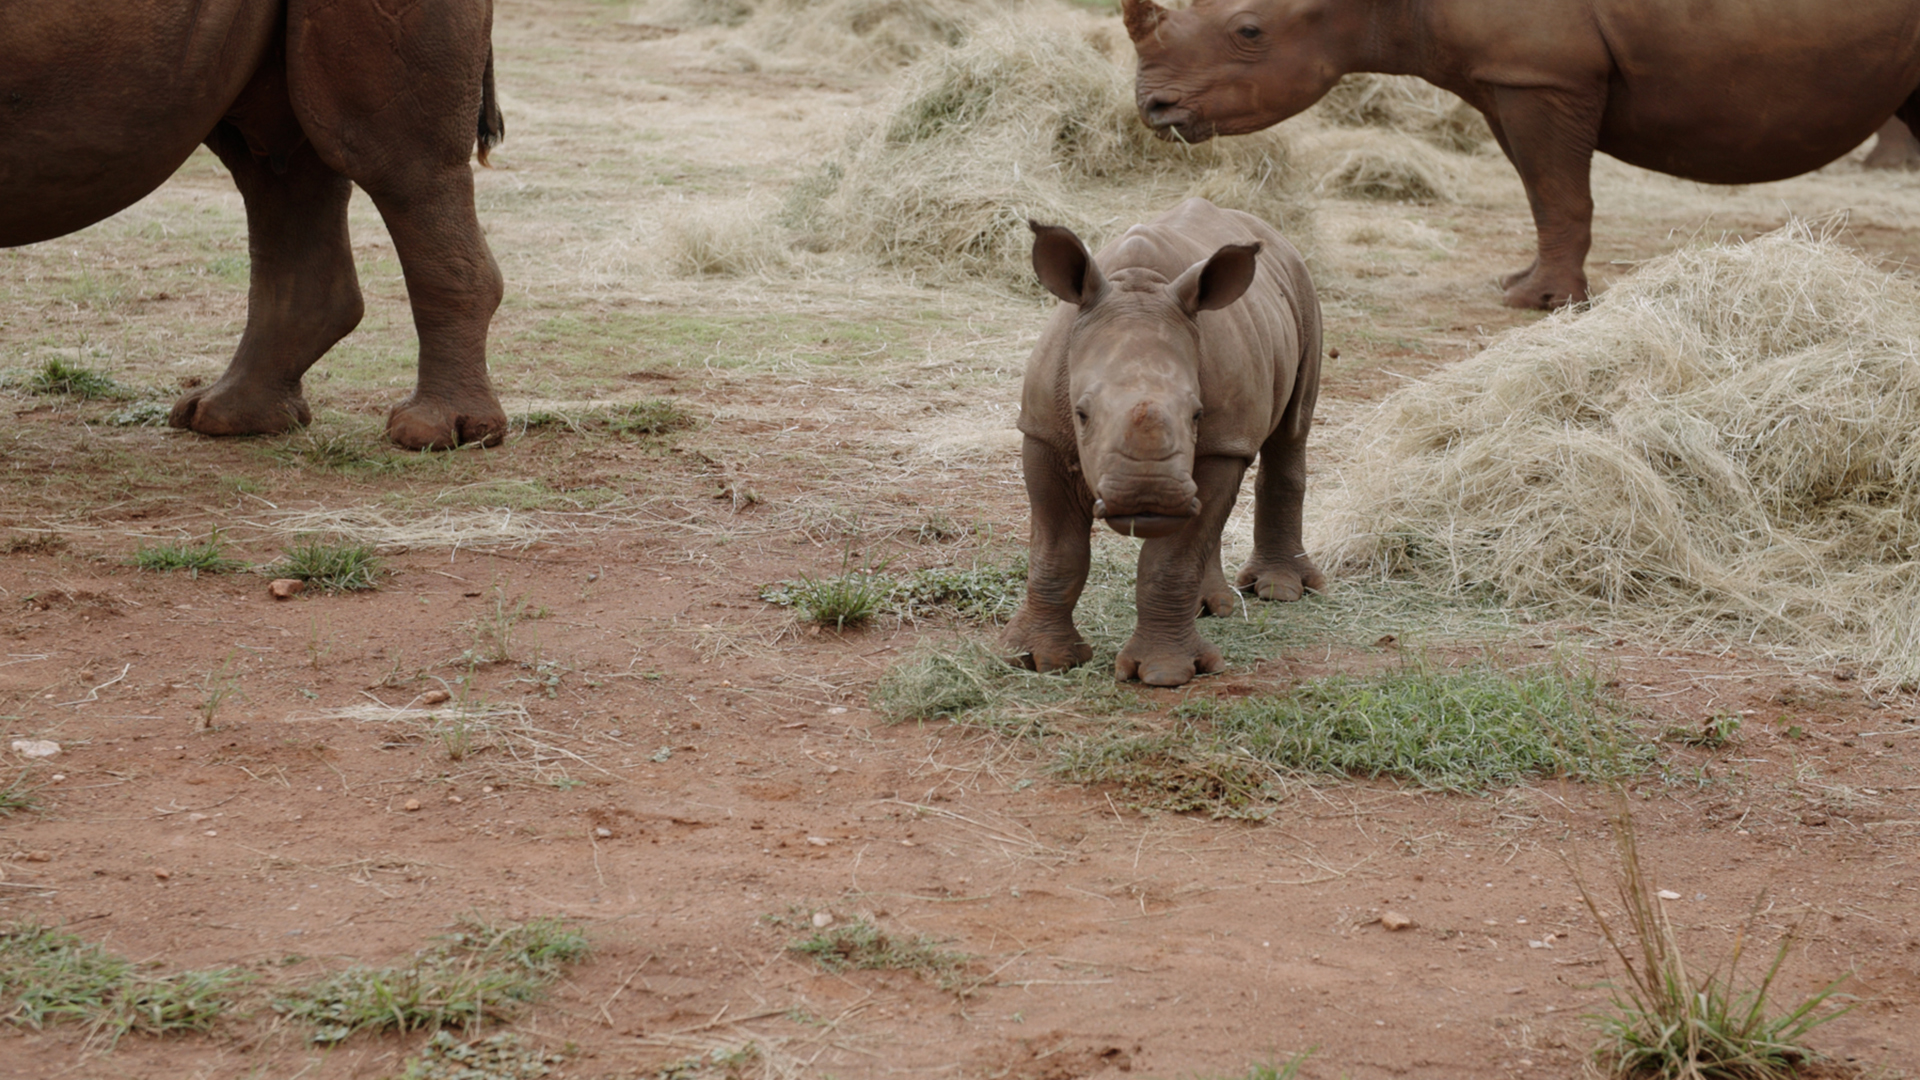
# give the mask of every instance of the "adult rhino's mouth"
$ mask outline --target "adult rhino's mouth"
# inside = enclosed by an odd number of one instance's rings
[[[1148,96],[1140,102],[1139,109],[1142,119],[1160,139],[1197,144],[1209,140],[1217,133],[1213,123],[1201,119],[1190,109],[1169,98],[1157,96]]]

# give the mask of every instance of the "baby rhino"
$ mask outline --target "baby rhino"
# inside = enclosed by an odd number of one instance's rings
[[[1221,654],[1195,627],[1199,613],[1228,614],[1239,597],[1221,570],[1221,536],[1246,470],[1258,453],[1254,549],[1236,582],[1265,599],[1293,600],[1326,584],[1301,543],[1305,445],[1317,392],[1322,332],[1317,298],[1299,253],[1263,220],[1196,198],[1126,232],[1093,257],[1070,229],[1034,223],[1033,263],[1041,281],[1059,300],[1029,361],[1022,396],[1023,467],[1031,505],[1032,533],[1027,595],[1001,640],[1005,655],[1040,672],[1073,667],[1092,657],[1071,616],[1088,574],[1093,521],[1145,540],[1137,570],[1137,628],[1117,658],[1117,676],[1172,687],[1225,666]]]

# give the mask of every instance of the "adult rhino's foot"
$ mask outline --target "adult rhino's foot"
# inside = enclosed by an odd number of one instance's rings
[[[1201,584],[1201,596],[1199,614],[1224,617],[1233,614],[1240,604],[1240,594],[1228,585],[1224,574],[1216,564],[1205,572]]]
[[[1116,677],[1121,680],[1136,679],[1147,685],[1170,687],[1183,685],[1199,674],[1214,673],[1225,669],[1224,658],[1218,649],[1193,631],[1177,640],[1152,639],[1137,629],[1116,659]]]
[[[267,394],[234,387],[223,379],[212,386],[183,395],[171,406],[169,426],[211,436],[261,435],[280,434],[311,422],[311,409],[297,389],[290,394]]]
[[[416,394],[393,408],[388,416],[387,437],[397,445],[412,450],[452,449],[465,445],[497,446],[504,440],[508,426],[505,412],[491,394],[464,403],[438,398],[424,398]]]
[[[1524,309],[1550,310],[1572,303],[1584,302],[1588,297],[1587,282],[1583,274],[1576,269],[1571,272],[1543,267],[1537,262],[1525,270],[1503,277],[1500,283],[1504,291],[1503,301],[1506,306]]]
[[[1039,672],[1061,671],[1075,667],[1092,659],[1092,650],[1069,621],[1063,626],[1058,624],[1046,625],[1041,620],[1031,617],[1024,604],[1001,634],[999,645],[1000,654],[1011,664]]]
[[[1236,579],[1237,588],[1251,591],[1261,599],[1287,602],[1299,600],[1307,590],[1325,592],[1327,578],[1304,553],[1293,557],[1270,561],[1250,560],[1241,570]]]

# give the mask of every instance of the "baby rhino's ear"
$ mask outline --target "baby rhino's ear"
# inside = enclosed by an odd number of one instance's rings
[[[1171,288],[1182,309],[1191,315],[1228,306],[1243,296],[1254,280],[1261,245],[1256,242],[1251,244],[1235,244],[1223,246],[1211,257],[1190,267],[1176,279]]]
[[[1106,282],[1081,240],[1068,228],[1028,221],[1035,236],[1032,257],[1033,266],[1040,281],[1049,292],[1066,303],[1084,306],[1098,299],[1105,290]]]

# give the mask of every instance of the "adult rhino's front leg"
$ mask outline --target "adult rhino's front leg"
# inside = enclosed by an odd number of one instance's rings
[[[508,422],[487,376],[486,342],[490,320],[502,297],[503,281],[476,219],[471,159],[483,106],[483,86],[490,68],[490,4],[448,0],[426,0],[397,9],[368,0],[292,0],[289,7],[288,63],[294,105],[303,127],[325,159],[367,191],[390,231],[404,276],[420,344],[416,390],[389,413],[388,435],[396,444],[415,449],[443,449],[471,443],[495,445],[504,438]]]
[[[1211,560],[1213,575],[1225,583],[1219,569],[1219,538],[1233,506],[1247,463],[1243,458],[1207,457],[1196,460],[1193,474],[1201,509],[1178,534],[1144,542],[1136,580],[1137,628],[1116,659],[1116,676],[1122,680],[1136,678],[1149,685],[1174,686],[1185,684],[1197,674],[1218,672],[1226,666],[1222,653],[1199,633],[1196,623]]]
[[[1042,672],[1069,669],[1090,660],[1093,652],[1075,627],[1072,614],[1084,587],[1090,565],[1091,496],[1065,456],[1043,441],[1027,435],[1023,443],[1024,476],[1030,502],[1032,531],[1026,596],[1000,638],[1000,651],[1010,662]]]
[[[181,397],[171,409],[170,424],[208,435],[276,434],[309,422],[312,414],[301,390],[304,371],[358,324],[364,310],[348,236],[347,210],[351,187],[347,179],[327,167],[309,146],[300,146],[283,161],[284,171],[275,171],[266,159],[255,156],[237,128],[223,122],[206,141],[230,171],[244,199],[249,231],[250,283],[247,325],[232,361],[217,382]]]
[[[1526,191],[1537,231],[1537,257],[1530,267],[1500,279],[1507,307],[1549,309],[1586,300],[1589,292],[1583,264],[1591,245],[1593,205],[1590,190],[1591,157],[1596,147],[1604,101],[1598,94],[1584,96],[1550,89],[1499,89],[1494,92],[1494,128]]]

